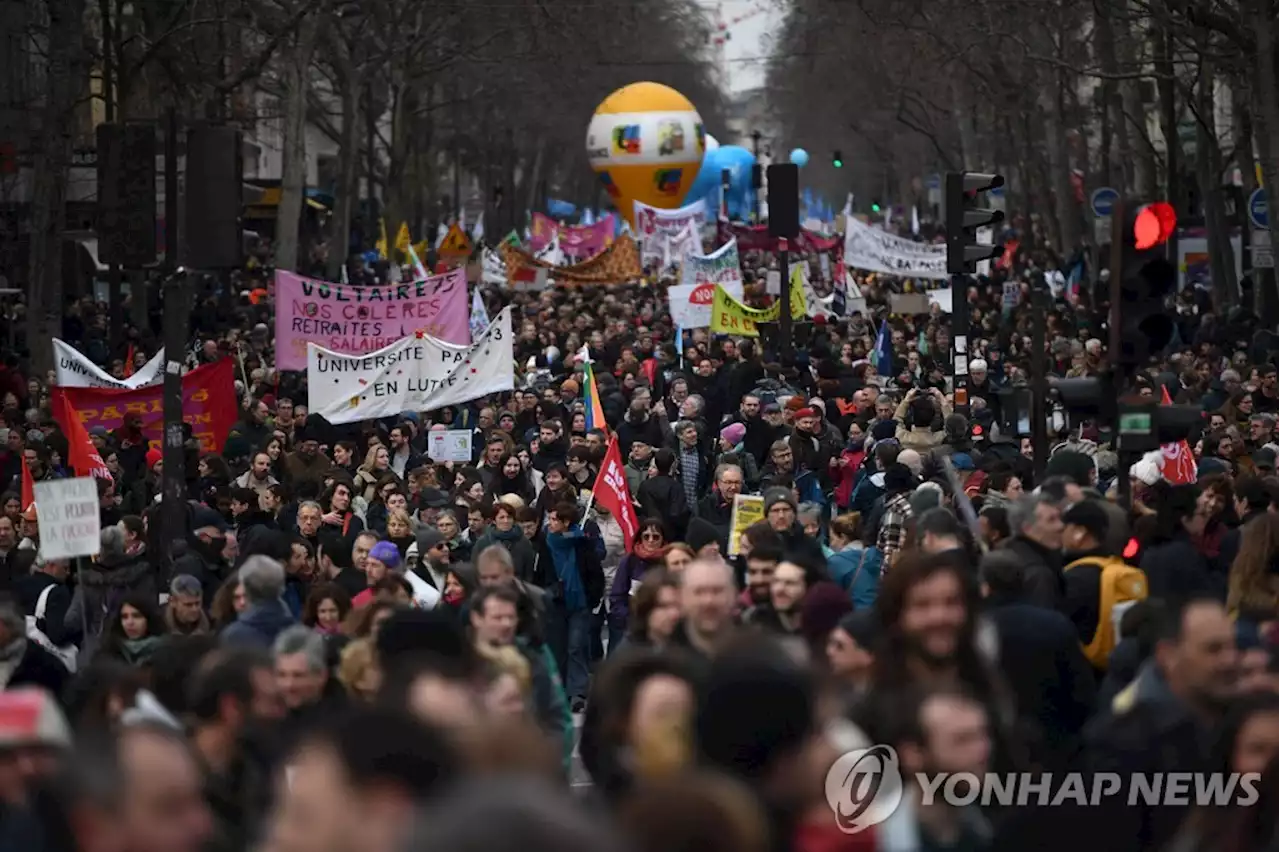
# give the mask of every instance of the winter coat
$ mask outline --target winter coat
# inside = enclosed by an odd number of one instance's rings
[[[629,616],[629,606],[633,586],[641,580],[650,569],[662,566],[662,558],[660,554],[653,559],[646,560],[633,553],[626,556],[617,568],[609,594],[609,612],[608,616],[610,625],[620,630],[627,627]]]
[[[874,547],[865,547],[860,544],[856,544],[835,553],[827,558],[828,569],[833,580],[850,593],[855,610],[867,608],[873,605],[877,596],[883,563],[883,557],[879,550]]]
[[[157,571],[151,563],[147,554],[143,553],[110,558],[104,556],[99,561],[86,564],[79,572],[79,584],[66,615],[66,626],[69,632],[76,637],[81,648],[82,659],[88,658],[102,633],[107,615],[124,597],[136,594],[152,601],[158,601]]]
[[[276,601],[269,603],[252,605],[237,617],[237,619],[225,628],[219,637],[222,644],[228,646],[270,649],[278,635],[286,629],[296,623],[289,611],[281,601]]]

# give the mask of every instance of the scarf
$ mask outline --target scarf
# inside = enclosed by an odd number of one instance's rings
[[[490,534],[493,538],[509,547],[510,543],[523,538],[523,531],[518,525],[514,525],[511,529],[504,531],[500,530],[495,527],[491,529]]]
[[[323,636],[333,636],[342,635],[342,627],[340,623],[330,627],[325,627],[317,623],[313,628],[314,632]]]
[[[588,605],[586,594],[577,562],[577,540],[582,538],[582,532],[576,527],[565,533],[547,533],[546,540],[557,576],[562,588],[564,605],[569,612],[577,612],[587,609]]]
[[[638,541],[634,544],[633,555],[647,562],[652,562],[661,558],[665,549],[665,545],[657,547],[655,547],[643,541]]]
[[[136,666],[146,663],[159,645],[162,637],[157,635],[143,637],[136,639],[124,639],[120,644],[121,655],[126,663]]]

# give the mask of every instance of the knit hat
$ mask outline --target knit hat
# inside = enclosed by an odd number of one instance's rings
[[[731,444],[735,445],[742,441],[746,433],[746,426],[741,423],[731,423],[723,428],[720,432],[720,437]]]
[[[1129,473],[1130,477],[1138,480],[1145,485],[1152,486],[1162,479],[1162,467],[1163,455],[1161,450],[1155,450],[1144,455],[1142,459],[1130,467]]]
[[[567,379],[561,384],[560,389],[575,394],[579,392],[580,388],[577,381],[573,379]]]
[[[685,537],[685,542],[696,552],[708,545],[718,542],[721,537],[717,528],[704,518],[696,517],[690,521]]]
[[[32,687],[16,687],[0,692],[0,750],[28,746],[40,746],[60,748],[71,748],[71,731],[65,716],[51,695],[43,689]]]
[[[368,556],[381,562],[389,569],[395,570],[400,566],[401,560],[400,552],[396,545],[389,541],[378,541],[371,549]]]
[[[819,416],[817,410],[812,407],[806,406],[795,411],[794,416],[796,420],[808,418],[814,418]]]
[[[785,405],[786,409],[793,412],[798,412],[806,407],[806,402],[804,398],[799,396],[793,396],[787,398]]]
[[[1066,476],[1080,486],[1086,486],[1090,484],[1090,473],[1095,470],[1093,459],[1084,453],[1072,450],[1063,449],[1053,454],[1049,459],[1046,465],[1046,477],[1061,476]]]
[[[797,508],[797,503],[791,490],[787,488],[776,487],[765,490],[763,497],[764,503],[763,508],[766,515],[770,511],[771,507],[779,503],[786,503],[794,512]]]
[[[148,450],[145,454],[145,461],[148,469],[154,468],[157,463],[161,462],[163,458],[162,450],[153,448]]]
[[[851,612],[853,608],[852,600],[849,593],[833,582],[823,581],[814,584],[805,594],[800,604],[801,616],[801,632],[811,646],[823,641],[845,615]]]

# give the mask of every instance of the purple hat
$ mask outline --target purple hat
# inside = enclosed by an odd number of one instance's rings
[[[381,562],[389,569],[394,570],[398,568],[401,562],[401,558],[400,553],[396,545],[389,541],[378,541],[371,549],[368,556]]]
[[[720,437],[732,444],[737,444],[742,441],[746,433],[746,426],[741,423],[731,423],[723,428],[720,432]]]

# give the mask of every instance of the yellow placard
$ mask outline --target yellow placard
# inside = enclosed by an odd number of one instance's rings
[[[731,518],[731,530],[728,543],[729,556],[738,556],[741,552],[741,536],[749,526],[764,518],[764,497],[756,495],[735,495]]]
[[[460,226],[456,223],[451,225],[445,237],[437,250],[437,254],[442,258],[453,260],[470,258],[473,248],[470,240]]]
[[[721,285],[716,285],[713,297],[710,332],[752,337],[759,337],[757,325],[764,322],[777,322],[780,312],[780,302],[776,301],[768,309],[757,309],[751,308],[736,300]],[[806,306],[802,287],[791,286],[790,293],[791,316],[793,320],[803,319],[806,314]]]

